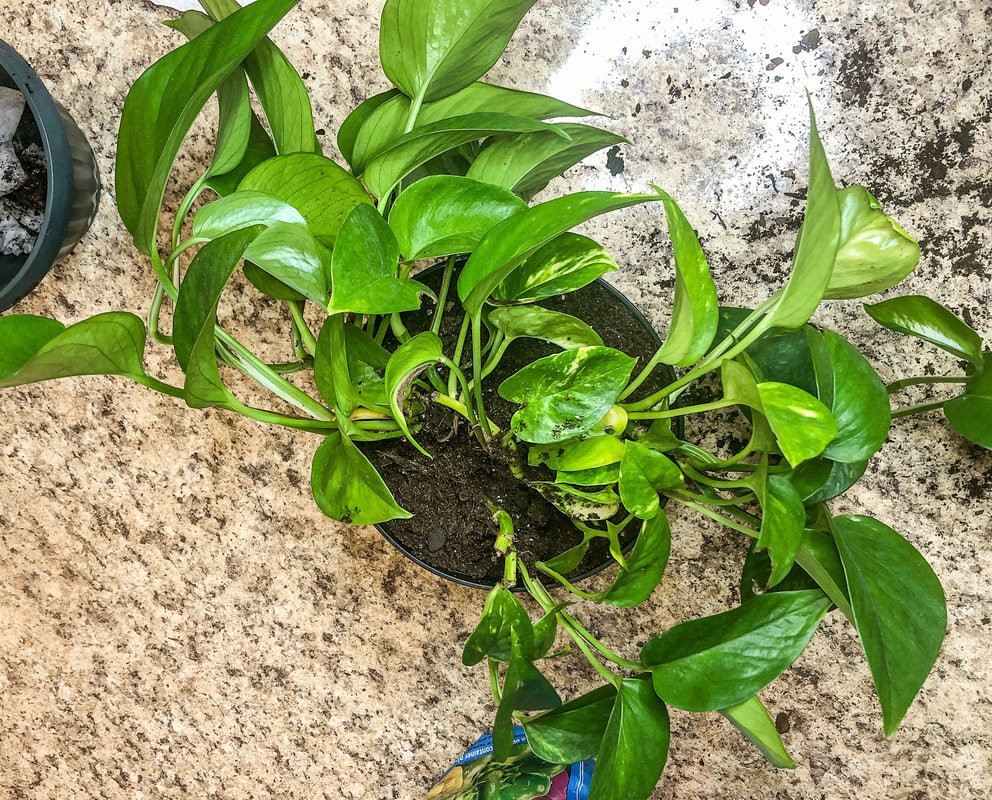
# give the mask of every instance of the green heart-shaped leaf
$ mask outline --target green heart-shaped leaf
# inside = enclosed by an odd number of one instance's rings
[[[920,257],[920,247],[894,219],[884,214],[878,201],[862,186],[850,186],[838,191],[841,217],[839,247],[827,290],[824,297],[828,299],[862,297],[894,286],[915,269]]]
[[[0,388],[10,387],[59,378],[89,375],[122,375],[143,383],[149,381],[143,368],[143,357],[146,333],[144,323],[135,315],[123,312],[109,312],[91,317],[67,327],[55,320],[31,315],[12,315],[0,317]]]
[[[673,198],[658,189],[662,197],[666,214],[669,235],[672,242],[676,265],[676,283],[671,322],[669,332],[658,356],[661,362],[678,366],[691,365],[707,352],[715,337],[719,319],[719,307],[715,286],[704,254],[693,229]]]
[[[857,514],[832,518],[831,528],[845,572],[855,623],[865,651],[882,708],[885,736],[892,736],[932,668],[943,640],[947,621],[944,593],[934,572],[917,550],[894,530],[875,519]]]
[[[783,476],[767,475],[758,493],[762,510],[762,517],[757,546],[768,550],[773,566],[768,582],[768,587],[777,585],[791,570],[796,552],[802,541],[806,515],[802,500],[792,483]]]
[[[460,176],[432,176],[416,182],[397,197],[389,215],[389,224],[399,243],[401,254],[408,260],[446,256],[471,252],[483,237],[494,225],[526,208],[526,204],[507,190]]]
[[[650,678],[640,676],[624,679],[619,685],[613,708],[603,735],[588,795],[601,800],[629,800],[648,797],[656,785],[666,763],[670,736],[669,717],[665,705],[653,691]]]
[[[431,293],[429,289],[416,281],[398,278],[399,247],[389,226],[372,206],[363,204],[355,207],[341,228],[331,259],[332,280],[331,313],[385,314],[419,309],[421,293]]]
[[[535,755],[551,763],[563,763],[572,764],[594,757],[599,750],[614,704],[617,692],[613,686],[607,685],[591,691],[561,706],[524,721],[523,725],[528,741]]]
[[[457,92],[483,76],[499,58],[520,21],[536,0],[387,0],[382,12],[379,45],[382,68],[389,80],[411,97],[423,101],[432,101]]]
[[[630,375],[637,360],[611,348],[591,346],[569,350],[543,358],[531,363],[503,382],[498,389],[500,396],[511,402],[525,405],[513,415],[511,426],[515,434],[525,442],[546,443],[572,438],[589,430],[609,411]]]
[[[830,410],[837,424],[838,433],[824,448],[823,457],[839,462],[856,463],[864,461],[880,449],[888,434],[890,423],[890,404],[885,385],[866,359],[842,337],[828,329],[822,336],[808,327],[807,336],[814,362],[819,397]]]
[[[408,518],[413,516],[397,504],[383,480],[368,460],[350,440],[338,431],[327,436],[314,455],[311,473],[311,487],[315,501],[324,514],[339,521],[356,525],[375,524],[393,519]]]
[[[294,153],[274,157],[260,164],[244,177],[238,188],[263,193],[282,200],[297,209],[306,221],[312,234],[319,239],[333,241],[345,220],[355,207],[372,203],[367,193],[358,181],[333,161],[321,155],[312,153]]]
[[[574,123],[562,123],[558,126],[569,135],[569,140],[545,131],[492,137],[468,171],[467,177],[503,187],[528,200],[547,186],[550,181],[587,157],[604,148],[628,141],[623,137],[591,126]]]
[[[689,711],[711,711],[742,703],[777,677],[794,661],[806,646],[831,604],[829,599],[819,590],[763,594],[730,611],[682,623],[646,643],[641,653],[641,662],[651,666],[655,690],[670,705]]]
[[[837,434],[837,424],[827,407],[815,397],[793,386],[776,382],[762,382],[757,387],[761,403],[761,410],[776,438],[783,454],[791,465],[795,466],[806,460],[820,455]]]
[[[659,491],[681,487],[684,481],[681,471],[673,461],[663,454],[632,440],[626,440],[624,444],[624,453],[620,463],[619,486],[619,494],[625,508],[636,517],[649,520],[660,512]]]
[[[975,363],[982,359],[982,341],[978,333],[945,307],[928,297],[916,295],[893,298],[874,304],[865,304],[864,308],[877,323],[891,330],[920,338],[933,344],[959,358]]]
[[[494,289],[491,302],[498,305],[530,303],[580,289],[604,274],[617,269],[616,263],[601,245],[589,238],[572,233],[562,233],[528,257]]]
[[[810,148],[809,167],[810,175],[805,217],[796,242],[792,272],[780,295],[780,300],[767,319],[768,323],[785,328],[797,328],[806,322],[823,298],[830,280],[839,245],[841,222],[839,198],[818,133],[814,112],[810,100]]]
[[[603,596],[604,601],[617,607],[634,607],[647,600],[663,578],[671,550],[671,531],[666,515],[661,511],[643,522],[633,549],[626,559],[626,564],[621,566],[617,576],[613,583]]]

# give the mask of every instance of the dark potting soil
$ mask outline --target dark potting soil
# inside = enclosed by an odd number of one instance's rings
[[[35,242],[44,216],[47,199],[47,167],[40,132],[31,110],[26,106],[11,143],[27,180],[5,196],[0,197],[0,256],[24,256],[29,254]],[[9,167],[0,183],[7,183],[13,178],[14,167]],[[21,231],[16,237],[10,232]]]
[[[502,578],[502,561],[492,549],[497,530],[485,500],[502,507],[513,518],[515,547],[528,565],[551,558],[580,543],[581,534],[562,512],[511,473],[508,463],[514,456],[495,442],[485,450],[461,419],[456,433],[452,435],[453,412],[422,397],[426,404],[417,438],[434,459],[423,458],[404,438],[360,445],[382,476],[399,504],[414,515],[409,519],[391,521],[384,527],[417,559],[437,569],[475,582],[494,583]],[[653,354],[658,344],[611,289],[598,282],[576,292],[542,301],[539,305],[578,317],[595,329],[607,344],[639,358],[634,374]],[[501,430],[507,430],[517,406],[501,399],[495,391],[501,381],[535,359],[560,351],[555,346],[531,338],[513,341],[495,372],[488,377],[484,401],[488,415]],[[581,575],[609,561],[607,542],[598,538],[572,576]],[[411,334],[429,328],[435,304],[426,296],[421,310],[402,315]],[[462,311],[457,305],[445,311],[441,333],[448,353],[461,325]],[[545,467],[526,467],[526,444],[517,455],[531,480],[553,480],[553,473]],[[667,383],[671,373],[660,367],[642,390],[645,395]],[[439,271],[416,277],[437,291],[441,276]],[[637,535],[635,526],[628,526],[628,541]]]

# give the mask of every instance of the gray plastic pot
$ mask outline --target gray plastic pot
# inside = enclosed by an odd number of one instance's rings
[[[53,99],[39,77],[11,46],[0,39],[0,85],[19,90],[25,96],[26,108],[22,124],[37,128],[36,142],[44,149],[47,169],[47,197],[44,218],[36,244],[29,255],[0,256],[0,312],[7,309],[34,289],[52,267],[69,253],[90,227],[98,209],[100,193],[99,172],[93,152],[76,123],[64,108]],[[27,120],[29,110],[33,120]]]

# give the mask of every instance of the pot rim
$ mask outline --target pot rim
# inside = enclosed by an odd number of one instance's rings
[[[21,55],[0,38],[0,69],[11,79],[22,94],[39,130],[46,161],[46,203],[43,221],[35,245],[11,279],[0,287],[0,312],[9,307],[29,293],[57,262],[69,225],[73,202],[74,175],[70,143],[56,103],[40,78]]]
[[[490,590],[495,586],[496,582],[484,582],[461,573],[447,571],[427,563],[391,534],[388,527],[389,521],[374,524],[374,526],[389,543],[414,563],[437,576],[457,584],[477,589]],[[641,311],[619,289],[600,277],[593,282],[607,290],[631,315],[644,329],[648,334],[656,349],[662,346],[662,339]],[[569,579],[570,583],[577,583],[598,574],[615,562],[611,558]],[[674,421],[675,427],[680,438],[685,434],[682,418],[677,416]],[[635,539],[630,539],[621,551],[626,555],[633,548]],[[441,269],[444,265],[438,265],[418,273],[422,276],[434,270]],[[519,585],[511,587],[512,591],[522,592],[525,588]],[[669,365],[660,364],[659,368],[671,369]]]

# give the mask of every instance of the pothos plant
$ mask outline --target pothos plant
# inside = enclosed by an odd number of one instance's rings
[[[296,0],[261,0],[243,9],[232,0],[203,0],[204,12],[188,12],[170,23],[190,41],[157,61],[133,84],[122,112],[115,190],[121,218],[158,277],[147,323],[129,312],[104,313],[70,326],[30,314],[0,317],[0,387],[88,373],[122,375],[199,408],[216,407],[320,437],[312,465],[312,492],[322,512],[345,523],[369,524],[407,516],[362,451],[360,443],[404,436],[419,451],[420,412],[429,403],[448,407],[485,449],[510,450],[507,467],[533,483],[576,522],[582,543],[548,561],[529,564],[516,551],[510,513],[492,501],[492,532],[479,532],[504,558],[504,581],[493,588],[462,656],[467,665],[487,661],[497,701],[493,764],[514,759],[513,724],[523,724],[534,756],[552,766],[597,757],[591,798],[647,798],[661,775],[669,743],[669,709],[723,713],[778,767],[794,766],[757,694],[799,656],[825,615],[837,610],[856,627],[874,678],[886,735],[892,735],[934,664],[946,623],[945,599],[935,574],[911,544],[879,520],[857,515],[832,516],[827,503],[858,481],[897,417],[941,407],[954,427],[981,446],[992,447],[992,366],[978,334],[933,299],[903,296],[865,307],[875,322],[946,349],[968,363],[961,376],[906,378],[886,386],[864,357],[839,334],[807,324],[822,300],[861,297],[894,286],[918,264],[919,247],[863,187],[836,188],[810,110],[810,175],[806,209],[787,281],[756,309],[721,308],[705,256],[690,224],[668,193],[580,192],[533,204],[533,197],[571,166],[622,137],[570,119],[591,113],[542,95],[482,83],[534,0],[386,0],[380,32],[380,60],[394,88],[367,99],[341,123],[336,140],[347,167],[322,154],[304,82],[267,35]],[[665,213],[674,256],[676,287],[667,339],[646,363],[605,345],[588,324],[539,305],[546,298],[579,289],[616,266],[600,244],[571,230],[600,214],[657,202]],[[634,653],[617,655],[571,615],[576,600],[632,608],[647,602],[664,573],[671,547],[669,516],[685,508],[720,521],[752,543],[742,567],[739,608],[675,625]],[[271,364],[218,323],[218,302],[238,271],[258,291],[285,304],[290,360]],[[163,230],[163,199],[182,141],[213,94],[219,109],[214,156]],[[497,385],[499,395],[520,407],[502,430],[487,415],[483,389],[513,338],[549,340],[562,351],[534,361]],[[536,665],[566,639],[589,659],[604,681],[601,687],[564,702]],[[733,452],[709,452],[676,436],[674,418],[736,407],[746,444]],[[568,575],[596,539],[605,539],[619,570],[607,589],[594,593],[571,584]],[[411,332],[401,317],[433,292],[413,277],[421,264],[447,258],[430,328]],[[890,396],[911,384],[957,382],[964,390],[950,399],[891,412]],[[145,373],[145,336],[172,348],[186,379],[177,387]],[[240,400],[228,384],[240,371],[295,411],[265,409]],[[686,389],[718,377],[716,400],[686,405]],[[643,387],[662,364],[681,370],[675,380],[643,397]],[[447,345],[438,335],[444,313],[462,314],[457,338]],[[511,588],[524,588],[542,612],[535,622]],[[171,308],[171,333],[160,330],[161,308]],[[620,545],[623,531],[637,533],[631,550]],[[500,796],[487,767],[486,797]]]

